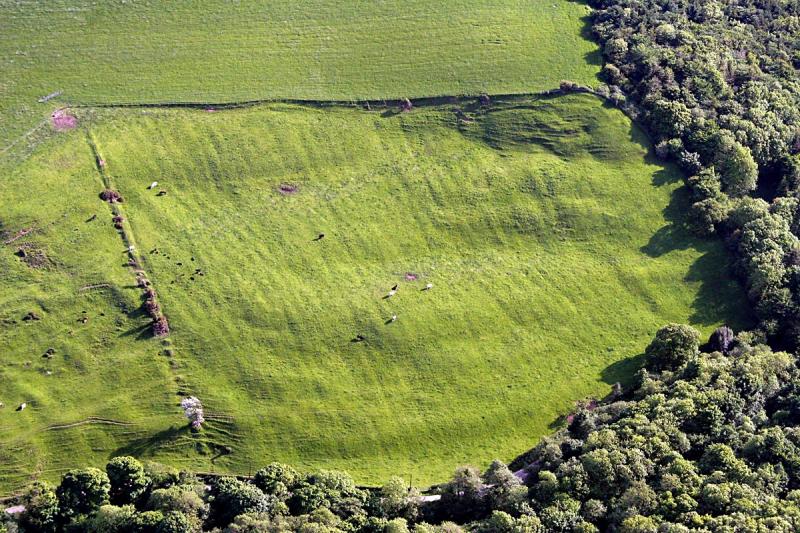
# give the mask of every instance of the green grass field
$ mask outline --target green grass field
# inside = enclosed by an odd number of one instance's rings
[[[727,257],[720,243],[693,238],[681,223],[688,202],[678,171],[656,164],[641,133],[621,114],[587,95],[548,99],[510,99],[483,111],[464,108],[471,119],[459,121],[451,106],[418,108],[408,113],[276,104],[225,111],[151,109],[103,110],[79,114],[81,127],[44,142],[0,184],[5,234],[35,225],[33,236],[0,248],[0,346],[4,409],[0,410],[0,487],[11,489],[32,469],[53,477],[61,468],[105,461],[112,454],[127,453],[196,469],[245,473],[275,459],[299,466],[347,469],[362,483],[379,483],[392,474],[411,476],[417,485],[441,481],[459,464],[507,460],[531,447],[579,398],[605,395],[613,382],[628,379],[653,332],[667,321],[689,322],[707,334],[722,321],[737,327],[748,324],[740,289],[726,276]],[[109,207],[96,197],[102,186],[87,139],[95,141],[114,185],[127,199],[121,208],[170,323],[172,357],[165,356],[162,342],[148,337],[122,242],[111,226]],[[210,422],[198,436],[184,430],[175,392],[196,394],[207,406]],[[34,243],[50,257],[49,267],[34,270],[13,254],[21,241]],[[97,416],[128,425],[94,423],[47,431],[47,426],[84,421]],[[31,309],[44,316],[41,321],[19,321]],[[51,362],[40,358],[49,345],[57,349]],[[32,406],[18,414],[12,407],[27,399]],[[281,194],[282,183],[298,187],[294,194]],[[111,287],[81,291],[81,287],[98,282]],[[400,289],[392,299],[382,298],[395,283]],[[156,180],[166,197],[146,188]]]
[[[56,478],[66,467],[91,458],[96,460],[128,440],[149,435],[175,420],[171,409],[165,407],[175,402],[173,379],[166,361],[155,356],[159,349],[151,343],[138,341],[132,332],[148,323],[138,312],[140,294],[131,288],[133,281],[119,237],[109,222],[108,210],[96,197],[102,187],[83,133],[78,131],[43,142],[37,153],[22,165],[4,170],[0,186],[0,243],[8,241],[22,229],[32,229],[31,235],[0,247],[0,402],[6,404],[0,410],[0,495],[19,487],[35,475]],[[48,257],[40,268],[32,268],[16,255],[21,248],[32,258],[43,252]],[[38,321],[22,321],[24,315],[32,311],[42,318]],[[18,414],[13,410],[23,401],[31,406]],[[49,348],[56,350],[52,360],[42,357]],[[72,428],[59,427],[83,421],[85,425]],[[135,419],[136,427],[116,424]],[[97,221],[85,222],[93,214],[99,215]],[[92,290],[91,285],[107,285]]]
[[[563,78],[585,83],[594,81],[599,62],[595,45],[582,35],[587,8],[580,2],[561,0],[501,0],[475,1],[385,0],[374,3],[354,0],[272,0],[258,3],[221,1],[147,2],[56,0],[45,2],[0,0],[0,150],[41,121],[56,106],[71,103],[165,102],[169,101],[220,102],[259,99],[355,100],[486,93],[526,93],[552,88]],[[60,90],[64,95],[44,105],[36,99]]]

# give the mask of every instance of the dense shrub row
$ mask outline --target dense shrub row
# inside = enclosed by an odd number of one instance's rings
[[[258,471],[252,480],[245,481],[232,477],[219,477],[204,481],[193,475],[153,463],[143,464],[131,457],[116,457],[107,464],[105,471],[94,468],[69,471],[56,488],[42,482],[36,482],[20,500],[25,509],[20,515],[16,524],[5,526],[28,532],[82,531],[92,532],[173,533],[209,530],[232,532],[257,531],[299,531],[328,532],[351,531],[408,531],[407,521],[418,521],[419,495],[398,478],[392,480],[379,490],[367,491],[357,487],[347,474],[323,471],[303,476],[288,466],[274,463]]]
[[[17,522],[22,531],[153,532],[194,532],[204,530],[232,532],[381,532],[454,533],[459,531],[520,533],[617,531],[630,533],[683,532],[792,532],[800,529],[800,373],[792,356],[756,342],[750,332],[733,337],[725,327],[714,333],[711,344],[724,346],[726,351],[700,352],[698,332],[687,326],[669,325],[660,330],[646,350],[647,363],[631,389],[602,404],[587,403],[569,418],[569,424],[517,461],[526,467],[516,474],[498,460],[482,473],[471,467],[458,468],[451,481],[433,489],[440,499],[423,498],[397,477],[378,490],[363,490],[346,474],[326,471],[303,475],[286,465],[270,464],[249,480],[224,477],[204,480],[155,464],[143,465],[131,457],[116,457],[102,470],[91,468],[67,472],[58,487],[36,482],[19,502],[26,507]]]

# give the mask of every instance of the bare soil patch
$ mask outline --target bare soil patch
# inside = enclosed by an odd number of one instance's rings
[[[291,195],[297,193],[299,190],[299,186],[289,183],[283,183],[278,187],[278,191],[283,195]]]
[[[29,267],[37,269],[46,267],[50,264],[50,260],[44,251],[34,244],[30,243],[22,243],[14,254]]]

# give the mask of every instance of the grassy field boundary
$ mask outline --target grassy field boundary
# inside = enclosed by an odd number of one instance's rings
[[[120,197],[118,201],[110,200],[104,201],[109,205],[113,220],[122,241],[127,249],[128,265],[134,275],[136,284],[142,291],[143,306],[153,320],[153,328],[154,336],[164,338],[163,343],[169,347],[170,353],[174,353],[174,348],[169,338],[168,324],[165,331],[158,332],[157,328],[160,321],[167,325],[167,320],[163,313],[160,302],[144,267],[145,263],[145,258],[139,251],[131,223],[123,206],[124,198]],[[87,131],[87,142],[94,158],[94,164],[104,189],[100,196],[110,192],[116,193],[116,187],[111,175],[106,168],[105,162],[96,139],[88,129]],[[176,381],[175,395],[180,395],[180,390]]]
[[[426,97],[392,99],[332,100],[285,98],[273,98],[246,100],[216,101],[182,101],[98,103],[86,102],[71,104],[67,102],[59,109],[70,109],[91,108],[95,109],[110,108],[191,108],[202,109],[207,108],[224,109],[250,107],[266,104],[280,103],[312,106],[321,108],[332,107],[370,107],[398,108],[405,102],[409,102],[415,107],[429,107],[449,104],[462,103],[484,97],[494,100],[502,100],[554,96],[572,93],[578,93],[599,94],[591,86],[573,85],[568,88],[563,86],[534,92],[506,93],[492,94],[488,93],[443,95]]]
[[[633,121],[640,125],[636,119],[636,114],[629,112],[626,106],[619,106],[605,94],[592,87],[569,82],[558,87],[535,92],[519,93],[446,95],[430,97],[396,99],[358,100],[277,99],[273,98],[235,101],[165,101],[157,102],[71,103],[67,101],[59,101],[62,105],[54,110],[53,114],[71,109],[95,110],[104,109],[202,109],[210,111],[245,108],[271,104],[284,104],[308,106],[321,109],[330,108],[361,108],[367,110],[382,109],[389,114],[402,112],[401,107],[406,101],[413,107],[425,108],[451,104],[456,105],[475,102],[485,98],[490,102],[538,98],[557,97],[575,93],[592,94],[613,106],[618,107]],[[4,156],[23,140],[30,137],[52,121],[48,118],[18,137],[11,143],[0,149],[0,156]]]

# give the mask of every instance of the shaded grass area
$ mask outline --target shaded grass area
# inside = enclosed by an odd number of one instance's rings
[[[102,111],[91,131],[124,198],[130,223],[170,323],[182,387],[206,403],[212,418],[193,460],[194,468],[244,473],[274,459],[305,467],[345,468],[363,483],[378,483],[392,474],[412,475],[418,484],[443,480],[456,464],[513,458],[550,430],[548,426],[583,396],[606,394],[611,383],[629,378],[654,330],[668,321],[690,322],[707,334],[722,321],[741,328],[748,321],[740,288],[727,277],[727,257],[720,243],[693,238],[681,223],[687,200],[678,172],[654,163],[641,135],[622,114],[585,95],[500,104],[460,121],[451,107],[432,107],[390,116],[354,110],[275,105],[213,113],[190,110]],[[165,426],[157,434],[122,443],[119,450],[182,464],[192,437]],[[154,180],[168,193],[163,197],[146,187]],[[394,283],[400,286],[394,298],[383,298]]]
[[[58,105],[69,103],[169,102],[219,102],[260,99],[354,100],[487,93],[521,93],[553,88],[563,77],[582,83],[592,82],[599,67],[596,46],[583,33],[586,5],[560,0],[492,0],[480,2],[415,0],[374,2],[331,0],[249,2],[203,1],[99,2],[56,0],[45,2],[0,0],[0,72],[0,149],[32,127]],[[37,99],[60,91],[60,96],[41,105]]]

